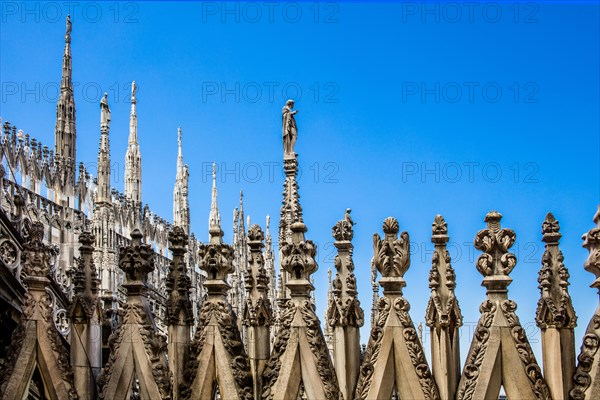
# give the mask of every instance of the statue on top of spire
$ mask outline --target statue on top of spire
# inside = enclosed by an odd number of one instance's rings
[[[135,81],[132,81],[132,85],[131,98],[132,103],[136,101],[136,98],[135,98],[137,90],[137,86]]]
[[[70,43],[72,26],[71,22],[70,13],[66,18],[66,28],[65,41],[68,43]]]
[[[294,148],[297,138],[298,133],[295,118],[295,114],[297,114],[298,110],[292,110],[294,106],[294,101],[290,99],[286,103],[282,110],[282,129],[283,139],[284,153],[284,157],[291,157],[295,156]]]
[[[101,125],[108,125],[109,120],[110,122],[111,116],[110,118],[111,112],[108,103],[108,94],[104,92],[104,95],[100,102],[101,114]]]

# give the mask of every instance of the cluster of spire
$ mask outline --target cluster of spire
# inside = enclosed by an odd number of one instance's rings
[[[474,245],[481,253],[474,266],[482,275],[486,296],[480,307],[481,315],[461,373],[459,338],[462,315],[455,293],[456,277],[448,250],[448,224],[440,214],[433,219],[431,237],[434,249],[429,277],[430,296],[425,318],[431,334],[431,368],[410,313],[410,304],[404,296],[405,275],[410,267],[410,236],[392,216],[382,221],[383,236],[374,234],[372,263],[373,307],[367,348],[361,353],[359,331],[364,323],[364,312],[358,299],[353,251],[354,224],[349,209],[331,229],[337,254],[334,260],[335,278],[330,270],[325,336],[315,311],[313,275],[317,270],[317,244],[307,238],[308,229],[303,220],[298,183],[298,155],[293,150],[298,133],[291,99],[283,110],[285,180],[279,225],[280,269],[276,278],[269,216],[264,229],[245,218],[241,191],[239,206],[234,212],[234,245],[224,243],[218,200],[216,163],[213,167],[208,243],[191,241],[188,190],[189,171],[183,160],[182,131],[178,128],[178,150],[173,211],[174,224],[167,233],[172,258],[164,278],[168,343],[156,324],[150,301],[149,275],[156,273],[158,254],[144,241],[141,200],[141,156],[137,133],[136,84],[132,83],[130,126],[125,172],[125,198],[137,211],[125,244],[117,247],[115,229],[106,222],[115,220],[110,183],[110,130],[111,114],[106,93],[100,103],[100,138],[97,185],[91,231],[84,224],[79,235],[79,259],[72,269],[73,293],[70,309],[71,341],[69,354],[55,326],[55,315],[51,308],[52,282],[50,277],[52,248],[44,243],[44,225],[32,222],[22,251],[22,272],[28,289],[21,317],[6,358],[1,361],[0,398],[22,398],[27,395],[29,382],[37,367],[52,399],[100,398],[125,400],[138,394],[141,398],[270,400],[275,399],[361,399],[398,398],[464,400],[497,398],[502,385],[510,398],[595,398],[600,389],[600,307],[591,319],[575,369],[574,328],[577,320],[568,290],[569,274],[558,246],[561,236],[558,220],[549,212],[542,225],[542,239],[546,245],[538,278],[540,294],[535,320],[542,332],[543,374],[516,314],[516,303],[509,298],[510,274],[518,262],[510,250],[517,233],[501,226],[502,214],[492,210],[485,217],[486,227],[475,234]],[[75,163],[75,120],[71,72],[71,22],[68,16],[60,100],[57,108],[56,155]],[[584,236],[584,246],[591,253],[583,267],[597,277],[591,287],[600,288],[600,207],[593,220],[597,225]],[[101,302],[120,313],[109,341],[109,358],[102,368],[101,324],[104,319]],[[202,302],[193,302],[191,290],[200,284],[207,292]],[[194,259],[206,278],[203,283],[193,282]],[[124,288],[126,297],[119,302],[117,291]],[[67,206],[75,191],[66,192]],[[114,258],[121,272],[110,268]]]

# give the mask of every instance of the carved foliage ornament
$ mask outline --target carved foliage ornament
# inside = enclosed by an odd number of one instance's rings
[[[457,400],[472,400],[478,378],[481,371],[481,367],[488,347],[488,343],[490,336],[490,328],[492,324],[497,307],[496,303],[490,300],[485,300],[480,307],[481,316],[477,325],[474,336],[472,345],[465,363],[463,375],[466,377],[465,383],[461,385],[457,393]]]
[[[192,305],[189,295],[190,288],[192,287],[191,280],[187,273],[186,264],[184,260],[184,256],[186,252],[185,246],[188,238],[181,226],[175,226],[169,233],[170,248],[173,254],[173,258],[170,263],[169,268],[169,272],[166,281],[167,294],[166,311],[166,318],[169,324],[173,325],[178,324],[193,324],[193,318]]]
[[[123,318],[123,323],[113,332],[109,338],[110,355],[107,363],[103,370],[99,376],[97,382],[101,390],[99,394],[100,399],[105,399],[105,391],[112,375],[113,371],[114,365],[123,354],[118,351],[123,342],[131,332],[131,325],[137,325],[137,331],[142,339],[146,353],[151,364],[152,375],[161,393],[161,399],[171,399],[171,376],[164,357],[167,345],[165,336],[156,332],[153,324],[146,313],[141,304],[124,303],[123,309],[120,313]]]
[[[521,361],[531,383],[533,391],[537,399],[551,399],[549,390],[538,365],[530,345],[527,339],[526,333],[520,324],[519,320],[515,313],[517,306],[515,302],[511,300],[505,300],[499,305],[512,332],[512,338],[516,347]]]
[[[541,297],[538,303],[536,314],[536,321],[539,327],[544,328],[551,326],[561,328],[574,328],[577,320],[568,291],[569,282],[568,281],[569,275],[568,271],[563,262],[564,258],[562,253],[558,248],[558,241],[561,236],[558,222],[551,213],[548,213],[542,227],[543,239],[546,243],[546,249],[542,257],[542,266],[539,272],[538,277],[539,288],[541,292]]]
[[[598,349],[600,346],[600,314],[595,314],[592,319],[589,325],[583,340],[580,353],[578,357],[578,364],[574,379],[574,384],[570,394],[571,398],[575,400],[584,400],[586,392],[589,387],[592,383],[593,378],[590,374]]]
[[[198,323],[199,328],[190,347],[190,353],[185,374],[185,378],[180,387],[181,399],[189,399],[192,393],[190,385],[195,379],[197,374],[198,368],[206,368],[207,366],[199,365],[198,357],[201,353],[206,341],[207,333],[207,327],[214,315],[225,349],[230,357],[230,364],[240,398],[246,400],[253,400],[252,383],[249,364],[238,329],[236,328],[237,324],[236,317],[230,304],[224,301],[208,302],[203,303],[199,312]]]
[[[296,305],[290,300],[285,300],[279,307],[279,328],[277,332],[270,357],[266,364],[263,374],[263,387],[262,400],[272,400],[275,394],[272,389],[278,379],[281,368],[281,358],[285,352],[289,341],[291,332],[290,328],[296,312]]]
[[[14,267],[14,264],[16,264],[18,253],[17,246],[16,248],[15,244],[8,240],[4,240],[0,245],[0,258],[4,264],[10,267]]]
[[[383,277],[402,277],[409,267],[410,263],[410,242],[408,232],[402,232],[399,240],[397,237],[399,230],[398,222],[395,218],[389,217],[383,222],[383,229],[385,236],[383,240],[376,232],[373,237],[374,259],[374,264]]]
[[[600,205],[594,217],[594,221],[597,226],[588,231],[582,238],[584,241],[583,245],[590,253],[584,264],[584,268],[589,272],[595,275],[596,279],[592,285],[600,290]]]
[[[132,242],[130,246],[121,247],[119,254],[119,268],[125,272],[127,281],[132,282],[145,282],[146,280],[147,274],[153,271],[155,267],[154,253],[150,245],[141,242],[142,234],[137,228],[131,234]]]
[[[280,326],[273,346],[273,350],[264,370],[263,377],[263,387],[262,400],[272,400],[275,394],[272,389],[278,379],[281,368],[281,358],[285,352],[289,341],[291,332],[290,330],[291,324],[297,311],[301,313],[303,319],[306,323],[307,328],[306,332],[309,345],[316,360],[316,366],[321,382],[323,383],[326,400],[337,400],[341,397],[336,375],[328,353],[324,337],[320,327],[320,323],[315,313],[314,306],[308,301],[304,301],[297,307],[292,300],[287,300],[280,308]]]
[[[345,219],[339,221],[333,226],[332,231],[333,238],[337,241],[352,241],[354,233],[353,230],[353,225],[351,221]]]
[[[485,221],[488,223],[488,228],[478,232],[475,238],[474,246],[485,253],[479,256],[475,266],[481,274],[485,276],[500,275],[509,275],[516,264],[516,258],[514,254],[508,252],[508,250],[514,243],[516,239],[516,235],[514,231],[510,229],[500,229],[500,222],[502,215],[496,212],[491,212],[486,215]]]

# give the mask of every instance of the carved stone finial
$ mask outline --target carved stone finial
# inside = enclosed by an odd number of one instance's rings
[[[353,228],[354,223],[350,216],[350,209],[347,209],[343,220],[338,221],[332,228],[332,235],[336,241],[351,241],[354,235]]]
[[[573,329],[575,328],[577,319],[568,290],[569,282],[569,272],[563,263],[564,257],[558,246],[561,237],[559,223],[552,214],[548,213],[542,225],[542,240],[546,243],[538,278],[540,294],[535,317],[537,325],[541,329],[544,366],[544,374],[553,398],[568,398],[575,371],[575,350]]]
[[[485,215],[484,222],[488,223],[487,224],[488,229],[493,230],[491,231],[497,232],[500,228],[500,221],[502,217],[502,214],[496,211],[492,211]]]
[[[336,274],[332,283],[331,280],[331,270],[328,271],[330,284],[332,288],[333,300],[330,305],[328,312],[328,321],[331,326],[352,326],[359,327],[363,325],[364,321],[364,313],[357,298],[357,294],[356,277],[354,273],[354,264],[352,256],[353,250],[353,246],[351,242],[353,235],[352,220],[347,218],[350,210],[348,209],[344,218],[336,223],[332,230],[332,234],[335,239],[334,246],[339,250],[334,260],[334,265],[336,269]]]
[[[211,238],[210,243],[206,244],[203,243],[198,246],[199,267],[206,272],[209,280],[204,283],[209,295],[224,295],[229,288],[227,281],[227,275],[236,271],[233,264],[234,252],[233,248],[229,245],[222,242],[222,232],[219,226],[219,232],[211,231]]]
[[[402,278],[404,274],[408,269],[410,265],[410,242],[408,232],[402,232],[398,240],[399,225],[397,220],[392,217],[387,217],[383,224],[383,229],[385,236],[382,240],[378,233],[373,235],[374,262],[375,266],[383,278]]]
[[[432,258],[432,266],[429,275],[429,286],[431,290],[431,295],[426,314],[426,324],[430,327],[458,327],[462,325],[462,315],[454,291],[456,287],[456,275],[451,263],[450,255],[445,245],[449,240],[447,224],[442,215],[436,215],[432,227],[432,234],[431,241],[435,244],[435,248]]]
[[[96,269],[93,262],[93,254],[94,248],[93,246],[95,239],[94,235],[87,231],[83,231],[79,237],[80,248],[79,246],[80,256],[72,274],[73,291],[74,297],[70,311],[70,315],[74,320],[87,321],[92,317],[93,308],[96,303],[99,281]]]
[[[481,314],[463,371],[455,398],[459,400],[469,400],[483,398],[493,398],[498,396],[502,384],[508,398],[526,398],[551,399],[550,392],[530,345],[525,331],[521,325],[516,314],[517,304],[508,298],[508,287],[513,280],[508,276],[516,264],[516,256],[508,251],[516,239],[516,234],[512,229],[501,228],[500,222],[503,215],[493,210],[485,216],[487,228],[478,232],[474,241],[475,247],[484,252],[477,260],[476,267],[484,277],[482,284],[487,290],[487,297],[480,307]],[[510,373],[502,367],[510,364]],[[495,379],[497,384],[489,385]]]
[[[447,242],[448,238],[448,233],[447,224],[442,215],[436,215],[432,224],[432,240],[434,243],[438,243],[438,241],[442,241]]]
[[[317,246],[313,241],[304,239],[304,233],[307,229],[303,223],[294,223],[291,227],[292,235],[296,236],[301,233],[301,238],[285,243],[281,248],[282,255],[281,266],[285,271],[291,274],[292,279],[301,280],[309,280],[311,276],[318,268],[315,258],[317,250]]]
[[[487,228],[478,232],[474,241],[474,246],[485,253],[479,256],[476,265],[479,272],[486,277],[483,284],[486,285],[486,282],[495,282],[500,285],[496,289],[505,291],[512,279],[508,276],[516,264],[516,258],[514,254],[508,252],[508,250],[514,243],[516,239],[516,235],[514,231],[510,229],[501,229],[500,222],[502,216],[499,212],[492,211],[486,215],[484,221],[487,222]],[[497,279],[486,279],[494,277]]]
[[[542,266],[539,272],[538,281],[541,295],[536,312],[536,321],[539,327],[544,328],[550,327],[565,328],[574,328],[576,324],[576,318],[575,314],[568,291],[569,281],[568,283],[569,273],[563,262],[564,258],[562,253],[558,247],[558,243],[561,236],[559,223],[551,213],[548,213],[542,225],[543,242],[546,242],[546,248],[542,258]]]
[[[272,313],[270,300],[267,293],[268,289],[269,277],[265,269],[265,262],[262,251],[264,247],[264,234],[259,225],[255,224],[248,229],[248,245],[250,248],[250,255],[245,276],[247,296],[246,305],[244,311],[244,323],[248,326],[263,326],[272,324]]]
[[[600,352],[597,351],[600,347],[600,304],[589,322],[582,344],[580,352],[577,358],[578,362],[577,369],[573,379],[573,387],[570,393],[570,399],[581,400],[595,398],[596,394],[600,392],[600,380],[597,373],[600,366]],[[589,272],[594,274],[596,278],[590,286],[597,289],[600,294],[600,204],[593,220],[597,225],[582,236],[584,246],[590,253],[584,264],[584,268]]]
[[[552,213],[548,213],[542,225],[542,230],[543,238],[542,240],[547,243],[552,242],[557,242],[561,238],[559,221],[556,219]]]
[[[262,242],[264,239],[264,234],[262,230],[258,224],[255,224],[249,228],[248,233],[249,245],[252,246],[250,243],[254,243],[257,242],[262,244]]]
[[[583,247],[587,249],[590,253],[584,264],[584,269],[589,272],[595,275],[596,278],[590,286],[594,288],[598,289],[600,295],[600,204],[598,210],[594,216],[593,220],[597,225],[581,237],[584,240]]]
[[[154,270],[154,253],[150,245],[142,243],[142,234],[139,229],[135,229],[131,234],[131,245],[122,247],[119,254],[119,268],[125,272],[126,278],[126,282],[123,286],[129,290],[134,288],[145,287],[147,275]]]

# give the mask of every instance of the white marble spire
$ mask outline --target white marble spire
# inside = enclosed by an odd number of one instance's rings
[[[60,95],[57,104],[57,109],[55,131],[55,155],[61,157],[71,160],[71,165],[74,169],[76,153],[76,135],[75,112],[75,106],[72,79],[71,35],[71,20],[69,14],[66,19],[66,26],[65,43],[62,67],[62,76],[60,90]],[[73,173],[73,179],[70,185],[74,185],[74,179],[75,175]]]
[[[209,218],[209,229],[214,228],[218,228],[220,231],[221,224],[220,213],[218,207],[218,195],[216,183],[216,174],[217,168],[216,163],[213,163],[212,184],[212,189],[211,208]]]
[[[173,213],[174,225],[182,227],[188,235],[190,232],[190,218],[188,192],[189,174],[187,165],[184,164],[182,148],[182,131],[180,126],[178,129],[178,148],[177,167],[176,180],[174,190],[174,196]]]
[[[100,126],[101,132],[100,143],[98,155],[98,187],[96,199],[96,203],[111,202],[110,173],[110,146],[109,137],[111,114],[108,104],[108,96],[106,92],[100,103],[101,113],[101,122]]]
[[[128,146],[125,157],[125,197],[136,204],[141,204],[141,190],[142,180],[141,157],[140,147],[138,142],[137,125],[136,100],[136,93],[137,87],[135,81],[132,82],[131,104],[129,137],[128,142]]]

